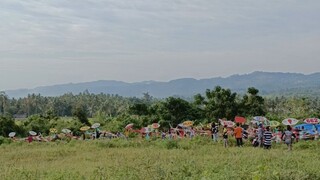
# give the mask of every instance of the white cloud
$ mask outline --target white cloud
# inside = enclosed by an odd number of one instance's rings
[[[320,1],[316,0],[301,1],[297,0],[264,0],[260,1],[252,0],[239,1],[235,0],[222,1],[218,0],[193,0],[189,1],[175,0],[152,1],[148,0],[104,0],[100,1],[92,0],[75,1],[61,0],[50,1],[34,0],[2,0],[0,8],[0,76],[4,76],[8,73],[12,74],[9,79],[0,80],[0,89],[27,87],[64,82],[75,82],[102,79],[115,79],[129,81],[150,80],[167,80],[179,77],[207,77],[249,72],[257,70],[310,72],[320,65],[316,60],[320,51],[319,37],[320,27]],[[28,80],[20,80],[23,75]]]

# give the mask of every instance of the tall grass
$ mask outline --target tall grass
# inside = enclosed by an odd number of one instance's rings
[[[137,139],[128,141],[119,139],[109,140],[83,141],[79,141],[47,143],[30,143],[20,142],[8,144],[4,144],[0,146],[1,159],[0,168],[0,179],[205,179],[300,179],[320,179],[319,166],[320,168],[319,142],[303,142],[294,145],[294,151],[288,152],[285,145],[276,145],[272,150],[266,150],[258,148],[246,147],[238,148],[236,147],[224,148],[222,143],[215,144],[208,139],[198,138],[193,140],[167,141],[160,140],[150,141],[139,140]]]

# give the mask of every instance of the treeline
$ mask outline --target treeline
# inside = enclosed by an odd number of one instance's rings
[[[316,98],[296,97],[263,97],[259,95],[259,90],[252,87],[248,89],[246,94],[241,95],[218,86],[211,90],[207,90],[202,94],[198,94],[190,101],[177,97],[169,97],[165,99],[158,99],[154,98],[147,93],[143,94],[143,98],[131,98],[105,94],[93,94],[86,91],[76,95],[70,93],[57,97],[45,97],[38,94],[31,94],[26,97],[17,99],[8,97],[4,92],[0,92],[0,116],[6,117],[4,122],[0,122],[0,127],[4,123],[11,124],[9,121],[17,117],[25,117],[28,119],[22,125],[24,130],[39,129],[44,128],[47,133],[49,128],[59,126],[62,122],[60,117],[73,117],[78,120],[76,124],[63,124],[72,129],[85,124],[90,124],[87,118],[93,118],[110,130],[115,131],[121,130],[128,123],[134,123],[138,127],[145,126],[154,122],[159,122],[162,127],[167,127],[174,126],[186,120],[191,120],[197,123],[204,123],[216,121],[220,118],[225,118],[231,120],[236,116],[243,116],[249,118],[255,116],[266,116],[268,119],[280,121],[288,117],[303,119],[309,117],[320,117],[320,99]],[[3,135],[8,131],[13,130],[18,127],[13,127],[2,132]]]

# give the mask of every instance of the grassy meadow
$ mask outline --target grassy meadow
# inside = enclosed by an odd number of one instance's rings
[[[300,142],[293,145],[293,151],[288,152],[284,144],[273,145],[273,149],[267,150],[247,146],[240,148],[235,147],[223,148],[222,143],[216,144],[205,138],[197,138],[193,140],[167,141],[159,140],[146,141],[139,139],[128,140],[121,139],[86,141],[79,141],[42,143],[34,142],[29,144],[25,142],[16,142],[8,144],[2,144],[0,147],[1,160],[0,167],[0,179],[115,179],[230,179],[320,179],[320,157],[319,153],[320,141]]]

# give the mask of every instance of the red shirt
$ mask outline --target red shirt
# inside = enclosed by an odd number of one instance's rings
[[[241,127],[236,127],[234,130],[234,134],[236,138],[242,138],[242,131],[243,131]]]

